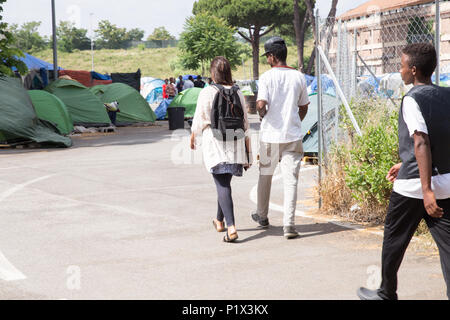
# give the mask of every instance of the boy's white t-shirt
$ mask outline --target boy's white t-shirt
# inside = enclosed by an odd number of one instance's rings
[[[257,100],[265,100],[268,104],[268,111],[261,124],[260,135],[260,141],[267,143],[288,143],[298,141],[303,139],[301,131],[301,121],[299,115],[299,107],[310,104],[307,89],[306,79],[302,73],[294,69],[286,67],[275,67],[261,75],[258,85],[258,95]]]
[[[406,96],[403,101],[403,112],[402,112],[405,123],[406,123],[411,137],[413,137],[416,132],[420,132],[428,134],[428,129],[418,104],[412,97]],[[420,179],[397,179],[394,183],[393,190],[397,193],[410,198],[423,199],[422,185]],[[443,175],[432,176],[432,190],[434,191],[436,199],[442,200],[450,198],[450,174],[443,174]]]

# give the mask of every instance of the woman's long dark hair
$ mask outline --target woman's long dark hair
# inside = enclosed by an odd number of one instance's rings
[[[210,72],[211,72],[211,76],[215,81],[215,83],[223,85],[233,85],[233,83],[231,71],[231,67],[229,62],[226,58],[222,56],[217,56],[219,57],[215,57],[211,63]]]

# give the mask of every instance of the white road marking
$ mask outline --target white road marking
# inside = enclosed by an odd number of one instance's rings
[[[27,278],[23,273],[13,266],[3,254],[0,250],[0,279],[7,281],[12,281],[23,280]],[[16,186],[0,194],[0,202],[4,201],[8,197],[20,190],[30,185],[35,183],[49,178],[56,174],[52,174],[38,178]]]
[[[53,174],[45,176],[44,176],[27,182],[16,186],[0,194],[0,203],[8,197],[20,190],[30,185],[40,181],[45,180],[51,177],[56,175],[57,174]]]
[[[5,281],[14,281],[23,280],[27,278],[27,277],[10,263],[2,253],[0,250],[0,279],[4,280]]]

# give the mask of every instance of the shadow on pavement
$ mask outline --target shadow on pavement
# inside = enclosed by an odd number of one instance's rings
[[[296,230],[300,233],[300,237],[292,240],[299,240],[303,238],[307,238],[316,236],[320,236],[334,233],[347,231],[351,231],[351,229],[333,224],[334,223],[315,223],[317,224],[312,224],[296,225]],[[251,229],[238,229],[238,233],[239,231],[242,236],[242,232],[257,231],[262,231],[257,234],[241,240],[235,241],[238,243],[243,243],[260,239],[271,236],[282,237],[284,236],[283,227],[277,226],[271,226],[267,229],[258,228],[258,227]]]
[[[151,144],[165,139],[169,139],[173,136],[173,131],[169,131],[169,129],[163,126],[157,126],[153,127],[119,127],[117,132],[105,134],[100,133],[79,135],[71,137],[73,144],[73,146],[69,148],[58,148],[42,145],[43,146],[34,147],[10,148],[0,149],[0,154],[18,154],[42,152],[60,152],[80,148],[116,146],[138,145]]]

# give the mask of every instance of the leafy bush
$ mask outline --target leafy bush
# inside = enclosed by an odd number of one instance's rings
[[[24,62],[19,59],[19,57],[24,57],[24,54],[18,49],[14,48],[13,43],[14,45],[15,40],[12,33],[8,31],[8,25],[2,21],[3,18],[1,14],[3,10],[3,4],[7,0],[0,0],[0,76],[7,75],[14,75],[11,68],[13,67],[17,68],[18,72],[22,75],[27,73],[28,69]]]
[[[389,198],[392,188],[392,184],[386,179],[386,175],[392,166],[399,162],[398,154],[397,113],[393,112],[392,114],[381,119],[375,123],[370,123],[365,126],[362,136],[355,136],[350,155],[350,163],[346,166],[345,171],[347,175],[346,180],[347,185],[352,191],[353,197],[361,203],[367,203],[370,207],[374,206],[387,207]]]
[[[386,178],[386,174],[392,166],[399,162],[398,149],[398,111],[394,110],[386,100],[357,99],[351,102],[351,109],[362,131],[362,136],[356,136],[349,118],[344,110],[341,111],[341,128],[347,135],[348,139],[333,147],[328,155],[328,165],[325,170],[325,176],[321,189],[323,197],[324,211],[328,213],[339,214],[356,221],[379,223],[383,222],[391,193],[392,185]],[[357,205],[358,210],[350,210],[353,205]]]

